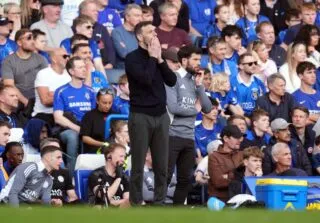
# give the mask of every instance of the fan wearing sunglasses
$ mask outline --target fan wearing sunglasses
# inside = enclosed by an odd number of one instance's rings
[[[234,91],[238,101],[244,112],[245,116],[249,116],[253,110],[254,110],[257,98],[265,93],[266,91],[264,83],[258,78],[254,75],[257,68],[257,61],[250,52],[245,54],[241,55],[239,59],[239,65],[238,63],[239,70],[239,74],[231,78],[231,90]]]
[[[73,21],[73,25],[76,34],[80,34],[88,38],[89,40],[89,44],[92,54],[92,58],[94,63],[95,69],[101,72],[107,79],[105,70],[102,61],[99,48],[98,47],[97,42],[91,39],[93,35],[93,27],[94,21],[91,17],[84,15],[82,15],[78,17]],[[61,42],[60,46],[66,49],[66,50],[70,55],[72,50],[71,43],[71,38],[66,38]]]
[[[21,108],[28,105],[29,99],[33,99],[29,101],[31,102],[35,99],[35,91],[34,82],[36,78],[37,73],[48,66],[45,58],[38,54],[34,53],[35,49],[33,37],[32,32],[28,29],[21,29],[16,33],[15,40],[18,46],[17,52],[8,56],[2,63],[2,77],[4,85],[15,86],[18,90],[18,97],[20,102],[22,103],[20,107]],[[30,103],[29,105],[31,109],[30,112],[31,114],[33,105]]]

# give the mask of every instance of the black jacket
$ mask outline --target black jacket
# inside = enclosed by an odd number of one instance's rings
[[[289,146],[291,151],[292,159],[292,163],[293,163],[292,167],[301,169],[305,171],[309,176],[312,175],[312,167],[307,155],[302,145],[298,140],[292,139],[289,144]],[[271,154],[272,147],[276,142],[274,138],[273,137],[269,146],[263,150],[264,154],[264,158],[262,163],[263,175],[267,175],[271,173],[275,170],[275,164]]]
[[[245,167],[242,165],[235,169],[234,174],[234,180],[231,181],[229,185],[229,197],[230,199],[235,196],[239,194],[241,194],[244,192],[242,191],[244,180],[243,182],[244,177]]]

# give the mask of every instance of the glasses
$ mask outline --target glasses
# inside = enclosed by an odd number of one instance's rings
[[[100,95],[104,95],[108,94],[114,96],[114,93],[112,89],[108,88],[103,88],[99,90],[98,93]]]
[[[70,57],[71,56],[67,54],[63,54],[65,55],[62,55],[63,59],[69,59]]]
[[[253,61],[253,62],[242,63],[243,65],[247,65],[251,67],[252,65],[256,65],[259,63],[257,61]]]
[[[84,28],[88,29],[86,30],[93,29],[93,26],[89,25]]]
[[[7,14],[17,15],[21,15],[21,12],[10,12]]]

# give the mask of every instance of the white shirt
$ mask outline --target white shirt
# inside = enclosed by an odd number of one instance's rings
[[[280,74],[285,78],[286,82],[286,91],[291,94],[300,88],[301,84],[301,80],[296,73],[297,72],[291,73],[292,77],[290,78],[289,72],[289,68],[288,63],[286,63],[282,65],[279,70]]]
[[[59,74],[54,71],[50,66],[39,71],[35,80],[35,102],[34,109],[32,115],[33,116],[34,116],[39,113],[42,113],[53,114],[53,107],[48,107],[42,104],[37,90],[37,87],[48,87],[49,91],[53,92],[58,88],[63,85],[66,84],[71,81],[71,77],[70,76],[67,72],[68,71],[64,70],[63,74]]]

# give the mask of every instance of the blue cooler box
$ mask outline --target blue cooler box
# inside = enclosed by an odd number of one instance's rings
[[[266,207],[270,209],[277,210],[303,210],[306,208],[307,196],[307,192],[308,184],[306,180],[279,179],[275,178],[266,178],[262,179],[258,179],[256,186],[256,200],[265,202]]]

